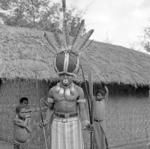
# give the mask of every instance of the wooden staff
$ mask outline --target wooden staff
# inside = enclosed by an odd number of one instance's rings
[[[39,89],[37,76],[36,74],[36,86],[37,94],[37,98],[39,102],[39,106],[40,118],[41,118],[42,124],[44,124],[44,120],[42,112],[41,104],[39,96]],[[42,127],[44,138],[45,144],[45,148],[48,149],[48,145],[46,135],[45,128],[43,125]]]
[[[93,125],[93,107],[94,109],[93,104],[94,103],[93,96],[93,87],[92,76],[91,72],[89,72],[88,77],[89,89],[86,83],[86,81],[84,73],[82,66],[81,64],[80,66],[82,73],[83,80],[85,83],[85,88],[87,96],[88,106],[90,120],[90,124]],[[94,145],[93,140],[94,136],[93,135],[93,131],[91,131],[90,134],[90,149],[94,149]]]
[[[93,84],[92,75],[91,71],[89,71],[88,76],[89,90],[90,101],[91,105],[90,110],[90,124],[93,125],[94,118],[93,117],[94,107],[94,103],[93,88]],[[90,149],[94,149],[94,145],[93,141],[94,135],[93,131],[90,131]]]

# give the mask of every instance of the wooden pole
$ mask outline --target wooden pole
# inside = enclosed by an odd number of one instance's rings
[[[42,112],[41,103],[39,96],[39,89],[37,76],[36,74],[36,85],[37,95],[37,99],[39,102],[39,107],[40,117],[43,124],[44,122],[44,120]],[[42,127],[44,138],[45,144],[45,148],[48,149],[48,145],[46,135],[45,127],[43,125]]]
[[[91,107],[90,113],[91,111],[90,116],[90,122],[92,126],[93,124],[94,118],[93,117],[94,107],[94,103],[93,88],[93,82],[91,70],[88,74],[89,89],[90,101],[91,105],[90,109]],[[90,149],[94,149],[94,145],[93,141],[94,135],[92,130],[90,133]]]
[[[85,83],[85,88],[87,96],[88,105],[89,113],[90,120],[90,124],[93,125],[93,107],[94,109],[93,105],[94,107],[93,100],[94,102],[93,97],[93,85],[92,76],[91,72],[89,72],[88,77],[88,84],[89,82],[88,86],[87,86],[85,77],[84,72],[81,64],[80,66],[82,73],[83,80]],[[93,131],[91,131],[90,134],[90,149],[94,149],[93,136],[94,138],[93,134]]]

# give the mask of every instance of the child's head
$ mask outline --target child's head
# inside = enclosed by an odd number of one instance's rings
[[[30,116],[31,112],[32,111],[28,108],[27,107],[26,105],[19,105],[21,106],[17,106],[16,109],[16,113],[20,118],[24,118],[24,119]]]
[[[96,93],[96,98],[97,100],[101,100],[105,98],[106,92],[106,90],[104,89],[99,89]]]
[[[22,105],[28,105],[29,103],[29,101],[27,97],[22,97],[21,99],[20,97],[19,103]]]

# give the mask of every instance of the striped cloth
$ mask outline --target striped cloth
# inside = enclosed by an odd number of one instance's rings
[[[71,118],[66,118],[68,119],[60,118],[54,118],[53,123],[52,121],[51,134],[51,149],[84,149],[84,146],[82,132],[81,123],[78,117],[75,117]]]

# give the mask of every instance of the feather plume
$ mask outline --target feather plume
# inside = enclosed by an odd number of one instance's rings
[[[80,51],[83,47],[84,49],[84,47],[92,34],[93,34],[94,30],[91,30],[87,32],[82,38],[83,38],[81,44],[78,44],[80,45],[76,47],[76,51]]]
[[[62,47],[62,42],[60,38],[59,34],[56,30],[53,34],[56,41],[59,47],[57,47],[61,49]]]
[[[86,49],[92,44],[94,40],[90,40],[89,43],[88,42],[84,48],[86,48]]]
[[[66,0],[62,0],[62,3],[63,13],[67,12],[66,11]]]
[[[54,38],[58,46],[57,47],[49,37],[48,39],[48,36],[45,31],[44,36],[46,40],[47,40],[49,44],[52,48],[53,52],[57,53],[61,51],[59,50],[70,50],[74,51],[79,52],[79,50],[83,49],[84,51],[87,47],[87,42],[92,34],[94,30],[91,30],[83,36],[82,35],[85,25],[85,21],[83,19],[79,24],[77,28],[77,30],[75,34],[75,36],[72,41],[71,43],[70,41],[69,30],[68,28],[66,14],[66,0],[62,0],[62,4],[63,18],[63,33],[64,39],[63,37],[62,41],[57,31],[53,33]],[[71,29],[73,29],[73,25],[72,23]]]
[[[48,37],[49,36],[45,33],[47,32],[44,32],[44,36],[46,40],[47,40],[49,44],[55,51],[55,53],[57,53],[59,49],[54,45],[52,43]]]
[[[83,20],[82,20],[79,26],[74,39],[73,40],[72,45],[73,47],[76,42],[80,37],[85,25],[85,21]]]
[[[63,16],[63,33],[65,37],[65,45],[68,50],[69,44],[70,46],[69,32],[67,27],[67,23],[66,12],[66,0],[62,0]]]
[[[90,41],[86,43],[86,44],[82,49],[81,51],[80,49],[79,55],[83,55],[81,54],[84,53],[86,49],[87,50],[89,47],[93,42],[93,40],[90,40]]]
[[[67,22],[68,21],[64,20],[63,27],[63,33],[65,37],[66,48],[67,46],[67,49],[70,44],[69,32],[67,26]]]

